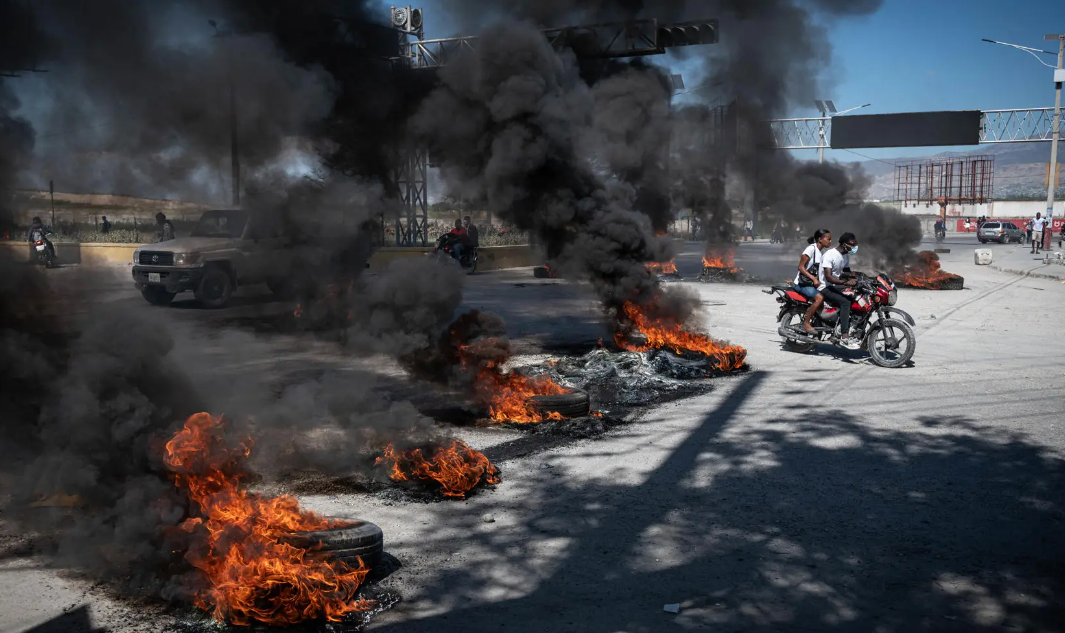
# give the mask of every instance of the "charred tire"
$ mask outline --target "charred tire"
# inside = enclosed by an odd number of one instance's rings
[[[797,323],[801,325],[805,317],[805,312],[797,310],[787,311],[778,324],[778,329],[785,327],[790,327]],[[783,345],[786,350],[801,353],[807,353],[811,351],[816,347],[815,343],[796,341],[785,337]]]
[[[590,401],[587,393],[580,390],[574,390],[564,394],[554,395],[531,396],[527,401],[537,412],[545,414],[550,413],[557,413],[567,418],[583,417],[590,413]]]
[[[380,559],[383,549],[383,532],[379,526],[368,522],[359,522],[350,526],[310,532],[300,532],[292,538],[293,542],[305,547],[312,547],[334,558],[350,564],[356,564],[356,558],[360,558],[371,569]]]
[[[912,328],[905,322],[895,319],[887,319],[877,323],[870,331],[862,345],[869,353],[872,360],[876,365],[887,368],[897,368],[910,361],[915,351],[916,337]],[[877,346],[878,338],[886,328],[893,332],[901,341],[905,341],[906,347],[905,351],[880,350]],[[894,354],[889,358],[888,353]]]
[[[224,307],[230,300],[233,290],[233,280],[226,271],[216,266],[207,270],[194,294],[205,308],[216,309]]]
[[[538,266],[533,269],[533,273],[535,278],[551,278],[550,271],[546,266]]]
[[[159,286],[146,286],[141,291],[144,299],[150,304],[156,306],[166,306],[170,304],[177,294],[169,292],[163,287]]]

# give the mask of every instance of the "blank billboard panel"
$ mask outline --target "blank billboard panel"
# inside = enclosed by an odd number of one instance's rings
[[[830,147],[834,149],[968,145],[979,144],[981,111],[952,111],[843,116],[832,119]]]

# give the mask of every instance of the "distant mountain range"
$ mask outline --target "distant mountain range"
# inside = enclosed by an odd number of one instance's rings
[[[895,198],[895,166],[890,163],[898,164],[952,156],[966,156],[989,155],[995,157],[993,199],[1039,198],[1047,193],[1044,186],[1045,163],[1049,162],[1051,146],[1049,142],[988,144],[967,152],[942,152],[930,157],[901,157],[882,161],[871,160],[860,163],[873,182],[867,194],[870,199],[888,200]],[[1061,174],[1056,196],[1065,196],[1065,168],[1061,168]],[[1059,163],[1065,156],[1065,141],[1059,144]]]

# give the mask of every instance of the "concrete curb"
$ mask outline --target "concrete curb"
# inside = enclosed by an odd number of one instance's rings
[[[1001,272],[1018,276],[1059,280],[1057,281],[1065,280],[1065,272],[1058,275],[1034,272],[1036,269],[1049,268],[1049,266],[1041,265],[1030,270],[1020,270],[1003,268],[999,266],[991,265],[987,268]]]

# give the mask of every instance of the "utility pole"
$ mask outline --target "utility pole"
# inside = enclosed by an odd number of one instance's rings
[[[1047,195],[1046,214],[1048,224],[1045,228],[1043,237],[1044,241],[1043,248],[1048,250],[1051,244],[1053,211],[1057,170],[1057,164],[1058,146],[1060,134],[1061,110],[1061,100],[1062,86],[1065,81],[1065,69],[1062,68],[1065,61],[1065,34],[1046,34],[1043,39],[1050,41],[1056,39],[1059,43],[1059,50],[1057,56],[1057,65],[1054,75],[1056,90],[1054,115],[1052,122],[1052,139],[1050,163],[1050,172]]]
[[[227,42],[229,95],[229,119],[231,135],[231,158],[232,180],[232,204],[235,208],[240,206],[240,176],[239,145],[237,127],[237,114],[236,110],[232,42]]]
[[[215,29],[215,38],[223,38],[227,40],[224,44],[226,48],[227,64],[227,74],[229,97],[229,116],[231,151],[231,167],[232,173],[231,180],[232,186],[231,203],[233,207],[240,207],[240,171],[238,130],[235,94],[234,58],[232,38],[234,34],[232,30],[220,31],[215,20],[208,20],[209,25]]]

